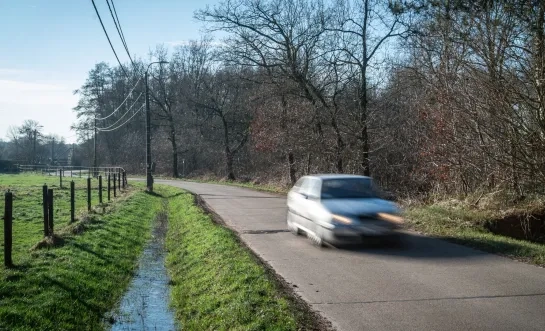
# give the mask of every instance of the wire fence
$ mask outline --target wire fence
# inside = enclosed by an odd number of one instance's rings
[[[4,194],[3,205],[4,265],[9,268],[13,266],[13,243],[31,242],[35,243],[41,239],[50,239],[54,243],[56,225],[65,226],[76,222],[76,212],[86,210],[91,211],[93,206],[104,206],[114,198],[126,191],[128,183],[126,173],[121,167],[106,167],[94,168],[72,167],[48,167],[24,166],[25,171],[41,172],[46,176],[45,185],[14,185]],[[69,181],[65,178],[77,174],[76,178]],[[58,175],[58,186],[57,179],[48,176]],[[20,237],[13,240],[14,233]],[[97,174],[96,178],[90,175]],[[21,251],[21,247],[15,251]],[[88,177],[78,179],[83,176]]]
[[[92,177],[96,178],[100,175],[106,176],[116,173],[119,175],[125,173],[124,168],[118,166],[106,167],[94,167],[72,166],[61,166],[39,165],[18,165],[19,172],[35,172],[52,176],[52,175],[66,177]]]

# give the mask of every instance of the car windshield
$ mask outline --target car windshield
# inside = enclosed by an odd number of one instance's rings
[[[326,179],[322,181],[321,199],[326,199],[358,198],[374,198],[378,196],[373,187],[372,181],[367,178],[343,178],[341,179]]]

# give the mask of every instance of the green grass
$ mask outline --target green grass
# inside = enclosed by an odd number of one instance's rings
[[[436,236],[451,241],[489,252],[510,257],[519,260],[543,266],[545,265],[545,245],[494,234],[488,231],[484,226],[485,221],[495,218],[497,215],[497,211],[492,211],[472,209],[464,205],[452,206],[435,204],[431,205],[412,207],[407,210],[407,220],[409,225],[416,230],[426,234]]]
[[[60,232],[70,223],[70,179],[75,181],[75,196],[76,221],[87,209],[87,184],[86,179],[63,177],[63,189],[59,187],[59,178],[52,176],[28,175],[0,175],[0,192],[2,192],[2,201],[0,205],[0,215],[4,216],[4,192],[9,189],[13,194],[13,221],[14,243],[14,257],[43,238],[44,231],[43,220],[42,193],[42,187],[45,183],[54,193],[54,232]],[[98,190],[98,179],[92,179],[91,205],[96,207],[99,203]],[[107,202],[107,180],[103,180],[103,202]],[[110,196],[113,200],[113,188]]]
[[[293,330],[305,328],[305,315],[280,289],[276,280],[238,240],[230,230],[218,225],[195,204],[193,196],[189,194],[184,194],[170,201],[169,231],[167,237],[167,264],[172,282],[172,302],[177,318],[184,329],[191,330]]]
[[[104,330],[103,316],[116,306],[133,274],[138,258],[151,232],[151,224],[156,212],[161,208],[161,198],[136,190],[113,203],[102,214],[102,208],[85,217],[81,212],[80,226],[86,230],[77,236],[68,231],[69,211],[64,210],[66,191],[56,190],[56,229],[63,234],[61,242],[58,246],[40,249],[31,249],[43,236],[43,227],[41,219],[41,186],[45,182],[53,187],[58,179],[45,176],[12,175],[0,177],[1,190],[9,188],[15,193],[14,208],[14,252],[13,257],[15,268],[9,269],[0,266],[0,330]],[[79,209],[86,209],[85,200],[80,198]],[[0,231],[0,239],[3,235],[3,227]],[[3,245],[0,252],[3,257]]]

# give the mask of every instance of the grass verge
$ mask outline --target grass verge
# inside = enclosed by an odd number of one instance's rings
[[[217,224],[195,204],[192,194],[185,193],[170,202],[169,230],[167,236],[167,264],[173,285],[171,297],[177,318],[185,330],[285,330],[318,329],[303,308],[299,307],[289,295],[283,291],[275,278],[239,241],[233,232]]]
[[[131,194],[109,205],[103,212],[96,211],[80,219],[79,224],[86,229],[78,235],[69,230],[68,219],[57,218],[62,235],[57,246],[38,249],[31,249],[43,237],[43,227],[41,223],[41,200],[36,201],[36,197],[41,198],[41,186],[48,177],[34,176],[25,176],[9,178],[2,176],[0,182],[2,188],[11,187],[16,191],[14,205],[15,214],[14,227],[14,268],[7,269],[0,265],[0,330],[93,330],[106,328],[103,319],[104,314],[116,306],[131,278],[136,267],[137,259],[151,233],[151,223],[156,212],[160,210],[162,198],[136,190]]]
[[[498,213],[488,210],[471,209],[469,206],[459,205],[452,206],[437,204],[411,207],[407,210],[407,221],[409,226],[418,231],[423,233],[492,253],[509,257],[518,260],[542,266],[545,266],[545,245],[499,235],[489,232],[484,225],[486,221],[496,217]]]

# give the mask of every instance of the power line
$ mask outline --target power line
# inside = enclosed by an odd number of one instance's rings
[[[143,104],[129,119],[122,124],[118,126],[116,128],[100,130],[98,131],[102,132],[109,132],[114,131],[120,128],[130,121],[133,118],[144,108],[145,104]]]
[[[101,18],[95,3],[94,0],[91,0],[94,7],[96,13],[99,19],[101,25],[109,43],[114,54],[122,70],[127,78],[129,78],[129,76],[125,69],[121,63],[113,45],[111,41],[104,25]]]
[[[113,127],[123,119],[130,111],[138,101],[142,95],[143,93],[142,91],[139,95],[126,112],[115,122],[109,126],[108,126],[104,128],[96,128],[99,130],[105,130],[109,129]]]
[[[126,41],[124,37],[119,19],[115,10],[115,6],[113,0],[111,0],[112,5],[111,7],[110,5],[110,1],[106,0],[111,16],[113,20],[119,36],[121,40],[127,54],[131,62],[135,68],[136,70],[136,66],[130,54]],[[114,8],[114,11],[112,11],[112,7]]]
[[[107,119],[115,114],[125,103],[134,90],[135,89],[142,78],[141,75],[138,80],[131,90],[129,92],[121,104],[111,113],[108,116],[100,118],[96,118],[96,120],[103,120]]]

